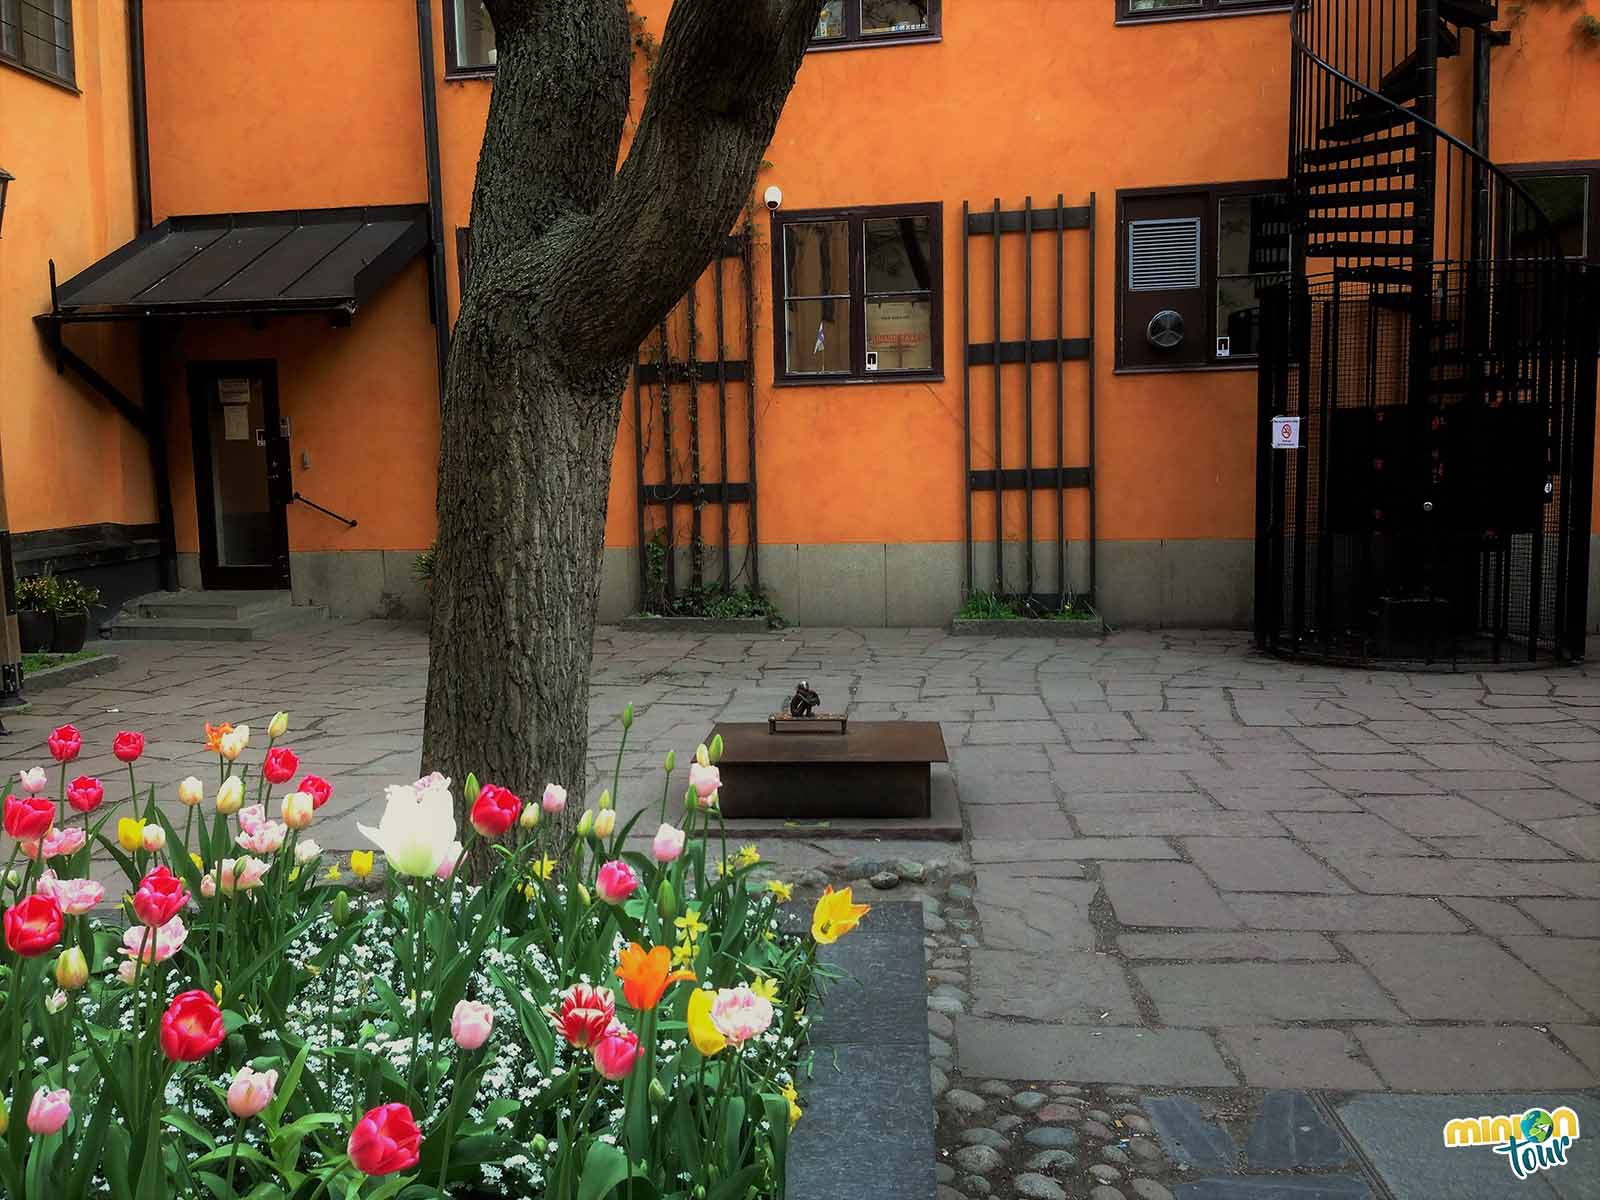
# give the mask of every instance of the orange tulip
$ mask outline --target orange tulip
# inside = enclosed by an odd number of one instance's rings
[[[231,723],[223,723],[217,726],[212,726],[209,722],[205,722],[205,750],[217,754],[220,750],[221,738],[233,730]]]
[[[623,984],[624,997],[629,1005],[639,1011],[654,1010],[669,985],[676,982],[696,980],[695,974],[688,970],[671,971],[671,951],[666,946],[657,946],[647,952],[639,943],[631,943],[620,951],[616,974]]]

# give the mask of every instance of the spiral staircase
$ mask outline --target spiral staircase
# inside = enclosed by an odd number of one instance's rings
[[[1535,200],[1487,156],[1491,53],[1503,41],[1494,0],[1299,0],[1292,14],[1289,188],[1293,264],[1289,281],[1264,291],[1257,499],[1256,630],[1261,647],[1277,654],[1369,663],[1522,663],[1583,658],[1594,447],[1597,288],[1592,270],[1563,257],[1554,230]],[[1437,98],[1448,75],[1452,93],[1472,95],[1471,128],[1459,136],[1442,126]],[[1274,451],[1266,433],[1280,417],[1299,417],[1300,447]]]

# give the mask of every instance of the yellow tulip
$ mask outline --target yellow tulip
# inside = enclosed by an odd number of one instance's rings
[[[705,1057],[712,1057],[725,1048],[727,1042],[710,1018],[714,993],[704,989],[697,989],[691,994],[687,1012],[687,1026],[691,1041],[699,1053]]]
[[[852,889],[847,887],[837,893],[830,885],[819,898],[814,909],[811,929],[814,940],[819,944],[832,944],[841,936],[853,930],[865,914],[870,911],[870,906],[853,902]]]
[[[197,871],[203,872],[206,870],[204,861],[198,853],[191,852],[189,856]]]
[[[122,849],[130,853],[141,851],[144,847],[144,833],[145,823],[142,819],[123,817],[118,820],[117,834],[119,843]]]
[[[350,860],[350,868],[353,874],[359,879],[366,879],[371,873],[374,866],[374,852],[357,850],[351,853]]]
[[[238,812],[242,806],[244,793],[242,779],[237,776],[229,776],[219,788],[216,799],[217,811],[224,815],[232,815]]]

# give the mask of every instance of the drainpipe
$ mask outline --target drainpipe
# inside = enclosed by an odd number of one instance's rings
[[[154,319],[148,318],[139,323],[140,380],[145,416],[145,435],[148,442],[159,529],[159,569],[162,589],[170,591],[177,590],[175,525],[166,439],[166,410],[161,368],[162,345],[161,332]],[[154,227],[145,63],[143,0],[129,0],[128,14],[131,106],[138,230],[142,234]]]
[[[435,350],[439,394],[441,405],[444,399],[450,339],[446,282],[441,165],[431,0],[417,0],[417,12],[421,101],[428,194],[430,240],[429,275],[430,312],[435,331]]]

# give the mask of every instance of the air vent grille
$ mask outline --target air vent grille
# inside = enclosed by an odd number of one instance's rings
[[[1200,286],[1201,263],[1199,218],[1168,218],[1129,221],[1128,229],[1129,290],[1134,292],[1194,289]]]

